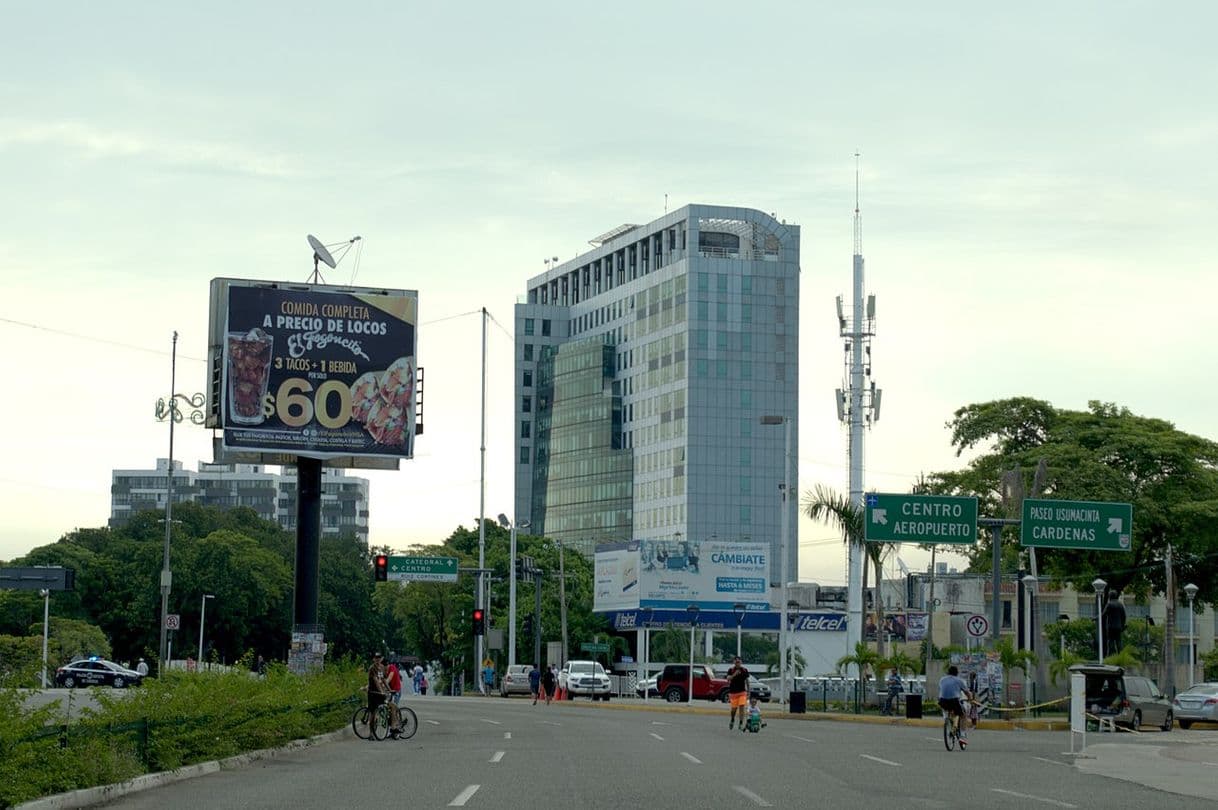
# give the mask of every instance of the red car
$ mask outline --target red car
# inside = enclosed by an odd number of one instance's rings
[[[667,702],[684,702],[689,700],[690,672],[690,665],[667,665],[656,682],[656,690]],[[727,679],[716,677],[709,666],[696,663],[693,668],[693,699],[727,702],[729,694],[729,683]]]

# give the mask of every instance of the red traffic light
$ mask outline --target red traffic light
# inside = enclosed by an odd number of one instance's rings
[[[474,608],[472,611],[472,627],[474,635],[480,635],[484,634],[485,628],[485,611],[481,608]]]
[[[388,555],[375,555],[374,561],[375,581],[387,581],[388,565]]]

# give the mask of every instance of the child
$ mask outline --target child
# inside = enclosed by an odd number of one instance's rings
[[[756,694],[750,696],[747,720],[746,724],[741,726],[741,732],[745,731],[757,733],[768,724],[762,722],[761,717],[761,713],[758,702],[759,698]]]

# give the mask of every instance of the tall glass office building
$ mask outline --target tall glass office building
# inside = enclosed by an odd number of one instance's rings
[[[624,225],[592,240],[592,250],[529,280],[525,302],[516,306],[516,519],[532,521],[531,532],[560,540],[589,556],[599,543],[636,539],[721,539],[770,543],[772,583],[779,581],[786,432],[790,433],[789,559],[791,579],[797,579],[797,424],[799,369],[799,228],[752,209],[690,204],[646,225]]]

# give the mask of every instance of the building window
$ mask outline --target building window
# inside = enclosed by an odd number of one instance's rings
[[[703,358],[695,360],[695,376],[700,377],[705,377],[709,376],[709,361]]]
[[[752,293],[752,276],[742,276],[741,281],[741,289],[742,293]]]
[[[694,346],[697,348],[707,348],[708,344],[708,335],[707,330],[702,329],[694,330]]]
[[[526,445],[522,445],[519,450],[519,464],[529,464],[530,448]]]
[[[726,321],[728,317],[727,304],[726,302],[717,303],[717,320],[722,321]]]
[[[534,344],[526,343],[523,347],[523,360],[528,361],[534,361]]]
[[[535,332],[533,331],[535,330],[534,319],[530,318],[526,318],[524,321],[524,334],[527,336],[533,336]]]
[[[747,389],[742,389],[740,392],[740,403],[741,407],[752,407],[752,402],[751,391]]]
[[[746,418],[740,420],[740,436],[748,436],[752,435],[752,420]]]
[[[728,349],[728,333],[725,331],[716,331],[716,343],[717,349],[724,350]]]
[[[520,438],[525,439],[531,438],[531,423],[528,421],[522,421],[521,423]]]
[[[532,396],[522,396],[522,412],[526,413],[530,413],[532,410]]]
[[[752,333],[744,332],[741,335],[741,350],[745,352],[752,352]]]
[[[709,274],[704,272],[699,272],[697,275],[697,292],[705,292],[709,291]]]
[[[751,476],[740,476],[739,481],[739,493],[742,495],[749,495],[752,491],[752,481]]]
[[[542,335],[547,337],[551,336],[551,319],[542,319]]]
[[[752,379],[752,363],[749,361],[743,361],[741,364],[741,379]]]
[[[741,320],[744,322],[752,322],[752,305],[745,303],[741,303]]]
[[[739,509],[739,522],[742,524],[751,524],[751,507],[743,504]]]
[[[522,378],[523,387],[532,387],[533,383],[533,375],[532,371],[527,370],[523,372],[523,380]]]
[[[706,321],[709,317],[709,303],[705,301],[698,301],[696,304],[696,319],[700,321]]]
[[[728,375],[728,364],[726,359],[718,359],[716,362],[716,378],[726,378]]]
[[[751,448],[747,447],[740,447],[739,462],[741,466],[750,466],[752,462]]]

